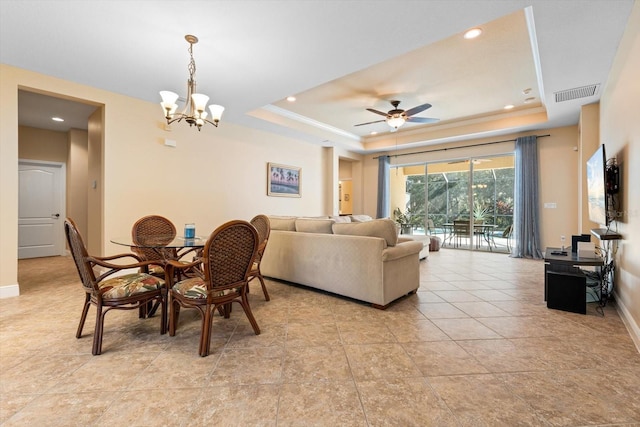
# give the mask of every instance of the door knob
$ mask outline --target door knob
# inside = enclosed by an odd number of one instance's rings
[[[58,213],[56,214],[52,215],[56,217],[54,218],[59,218],[60,216],[60,214]]]

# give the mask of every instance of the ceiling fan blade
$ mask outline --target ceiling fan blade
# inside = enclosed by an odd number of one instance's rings
[[[387,117],[388,115],[388,113],[385,113],[371,108],[367,108],[367,111]]]
[[[354,125],[355,126],[359,126],[371,124],[376,123],[384,122],[387,120],[377,120],[379,121],[374,121],[362,123]]]
[[[414,117],[410,117],[406,120],[409,122],[416,123],[434,123],[439,121],[441,119],[434,118]]]
[[[406,116],[411,116],[423,111],[427,109],[432,107],[432,105],[428,103],[427,103],[417,106],[405,111]]]

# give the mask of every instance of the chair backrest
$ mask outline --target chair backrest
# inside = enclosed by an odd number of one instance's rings
[[[89,293],[97,292],[98,288],[94,271],[91,264],[87,259],[89,255],[88,254],[81,235],[78,230],[76,224],[70,218],[66,218],[64,225],[67,241],[85,291]]]
[[[428,219],[427,222],[427,230],[430,231],[434,230],[435,228],[434,223],[432,219]]]
[[[240,220],[232,220],[218,227],[210,236],[205,245],[203,260],[206,280],[208,289],[225,289],[239,286],[246,283],[254,260],[257,254],[259,239],[256,228],[246,221]]]
[[[260,214],[251,219],[250,223],[255,227],[258,233],[259,243],[258,254],[259,259],[264,252],[270,233],[270,223],[269,218],[265,215]]]
[[[170,243],[176,236],[176,229],[173,223],[166,218],[158,215],[148,215],[137,220],[132,227],[132,239],[134,243],[139,244],[144,237],[153,236],[166,236],[166,244]],[[165,254],[164,258],[175,258],[174,254],[175,250],[167,248],[159,252],[158,249],[149,248],[131,247],[132,250],[146,260],[153,260],[162,259],[161,254]]]
[[[469,221],[465,219],[456,219],[454,220],[453,221],[453,231],[456,233],[463,233],[468,234],[469,232]]]

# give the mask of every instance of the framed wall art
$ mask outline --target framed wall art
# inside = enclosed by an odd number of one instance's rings
[[[296,167],[273,163],[268,163],[267,180],[267,196],[292,197],[301,197],[301,167]]]

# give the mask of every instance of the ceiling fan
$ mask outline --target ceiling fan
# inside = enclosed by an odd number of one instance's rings
[[[431,104],[427,103],[414,107],[408,110],[399,109],[398,107],[401,101],[395,100],[390,101],[393,107],[394,108],[386,113],[371,108],[367,108],[368,111],[380,115],[385,116],[385,119],[357,124],[354,126],[359,126],[382,122],[386,122],[394,130],[396,130],[406,122],[419,123],[433,123],[440,120],[435,118],[413,117],[413,116],[431,107]]]

